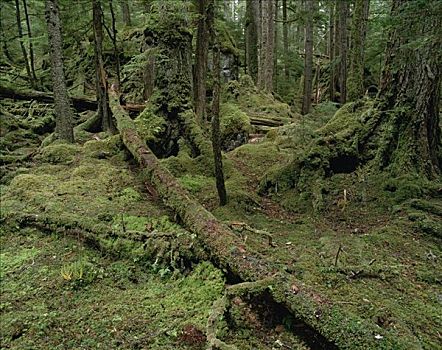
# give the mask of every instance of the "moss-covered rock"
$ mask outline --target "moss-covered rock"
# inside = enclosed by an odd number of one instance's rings
[[[220,125],[222,148],[227,151],[231,150],[247,142],[248,136],[252,129],[249,118],[246,113],[242,112],[240,108],[236,105],[231,103],[223,103],[220,108]]]

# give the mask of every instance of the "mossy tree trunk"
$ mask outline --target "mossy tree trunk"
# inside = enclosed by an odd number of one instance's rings
[[[212,108],[212,145],[214,160],[216,184],[220,205],[222,206],[227,204],[227,196],[224,178],[221,147],[220,122],[220,94],[221,90],[220,85],[220,53],[219,44],[217,40],[215,31],[212,24],[212,29],[213,57],[213,78],[214,82]],[[212,16],[212,22],[213,20],[213,14]]]
[[[347,83],[348,87],[348,96],[349,100],[355,100],[364,96],[364,63],[365,41],[367,30],[370,0],[356,0],[353,13],[351,34],[350,57],[350,66],[348,79]]]
[[[394,0],[391,12],[393,23],[390,33],[386,54],[386,59],[382,75],[379,107],[383,112],[380,130],[382,131],[381,146],[376,158],[380,168],[392,167],[395,172],[411,171],[433,178],[440,174],[441,166],[438,154],[441,141],[440,118],[439,112],[442,66],[442,3],[436,0],[429,0],[422,7],[416,3],[403,0]]]
[[[148,47],[155,53],[149,61],[150,71],[155,74],[148,74],[150,78],[154,77],[153,91],[149,101],[153,107],[154,113],[166,120],[167,126],[163,136],[155,149],[158,155],[165,156],[175,155],[178,151],[178,142],[181,138],[185,140],[191,151],[191,155],[195,157],[203,153],[210,153],[210,143],[197,121],[193,108],[192,47],[192,34],[189,30],[190,24],[186,16],[176,16],[177,4],[173,2],[161,2],[161,8],[152,7],[152,16],[160,16],[163,20],[161,25],[156,24],[150,25],[144,30],[144,39]]]
[[[273,74],[274,64],[273,60],[274,54],[274,8],[274,1],[264,1],[259,4],[261,4],[260,27],[261,31],[260,40],[259,67],[258,65],[258,87],[267,92],[273,92]]]
[[[339,77],[338,79],[340,98],[339,96],[339,101],[342,105],[346,102],[347,98],[347,42],[347,20],[349,9],[349,3],[346,1],[338,1],[337,5],[339,20],[339,25],[337,29],[339,32],[339,43],[337,43],[339,46],[339,67],[338,72]]]
[[[313,32],[314,0],[305,0],[305,10],[307,18],[305,29],[304,62],[304,76],[303,97],[301,113],[304,115],[309,113],[311,108],[312,82],[313,78],[312,74],[313,66]]]
[[[336,17],[335,13],[336,5],[333,1],[330,5],[329,22],[329,44],[330,66],[329,91],[329,98],[331,101],[335,101],[336,87],[336,64],[335,60],[337,52],[336,45],[337,32],[336,29]]]
[[[208,30],[208,12],[209,0],[200,0],[197,2],[198,12],[198,20],[196,44],[194,84],[194,106],[196,115],[200,124],[202,124],[206,116],[206,82],[207,72],[208,50],[209,35]]]
[[[117,38],[116,19],[114,10],[113,5],[113,0],[109,0],[109,7],[111,15],[112,27],[112,31],[109,31],[109,35],[111,39],[113,47],[114,52],[115,64],[116,76],[118,88],[120,88],[121,84],[120,63],[120,52],[118,47]]]
[[[252,78],[255,83],[257,83],[258,67],[258,27],[259,5],[258,0],[246,0],[246,25],[245,30],[246,38],[246,60],[247,72]]]
[[[122,12],[123,22],[125,26],[130,27],[131,25],[131,18],[129,5],[128,0],[120,0],[121,12]]]
[[[46,0],[46,6],[45,13],[48,31],[51,65],[51,72],[54,96],[56,123],[56,133],[59,139],[69,142],[73,142],[74,140],[72,121],[73,114],[70,108],[70,103],[65,80],[62,53],[62,46],[61,25],[57,0]]]
[[[289,24],[287,21],[287,0],[282,0],[282,9],[283,31],[283,50],[284,70],[284,74],[286,79],[290,79],[289,62],[289,55],[288,28]]]
[[[36,87],[37,85],[37,79],[35,71],[35,62],[34,55],[33,42],[31,25],[30,18],[28,11],[28,8],[26,0],[23,0],[23,5],[26,23],[27,30],[27,34],[29,41],[29,60],[32,77],[35,84]]]

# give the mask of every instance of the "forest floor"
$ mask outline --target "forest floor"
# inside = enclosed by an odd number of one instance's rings
[[[196,262],[185,268],[177,268],[172,261],[173,246],[155,250],[158,259],[144,259],[146,246],[113,237],[104,237],[99,248],[83,237],[47,229],[30,228],[24,223],[29,215],[56,219],[65,222],[87,222],[91,228],[103,224],[115,232],[146,230],[150,232],[178,231],[185,235],[190,234],[175,222],[172,213],[149,195],[117,136],[90,135],[91,140],[81,145],[56,144],[38,149],[42,137],[36,136],[34,123],[31,129],[22,126],[2,132],[1,217],[1,259],[0,280],[2,291],[0,298],[1,324],[0,339],[1,348],[34,349],[54,348],[205,349],[205,327],[214,302],[222,296],[229,281],[226,276],[209,262]],[[219,219],[234,227],[245,244],[296,277],[300,285],[293,288],[301,290],[307,285],[313,292],[310,297],[323,304],[333,304],[372,323],[397,338],[407,339],[418,348],[437,349],[442,342],[442,248],[439,240],[427,232],[440,229],[442,206],[440,198],[420,198],[405,204],[393,200],[391,193],[377,193],[377,187],[359,173],[334,175],[334,188],[320,214],[304,209],[293,194],[280,192],[269,196],[258,196],[257,188],[264,171],[289,160],[291,150],[266,137],[261,143],[244,145],[228,153],[225,158],[226,182],[230,204],[218,208],[214,181],[203,160],[180,155],[164,161],[182,185]],[[217,337],[239,349],[320,349],[328,347],[316,333],[275,305],[259,299],[235,299]],[[170,252],[170,264],[157,263],[167,261]]]

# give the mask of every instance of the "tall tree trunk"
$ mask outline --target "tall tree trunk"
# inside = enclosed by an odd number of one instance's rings
[[[112,0],[109,0],[109,6],[111,15],[112,27],[111,39],[112,41],[116,63],[116,74],[118,87],[120,87],[121,83],[120,64],[120,53],[118,48],[116,23],[115,12],[114,12]]]
[[[28,9],[26,0],[23,0],[23,5],[26,22],[29,42],[29,56],[31,73],[34,81],[35,86],[37,82],[37,79],[35,71],[34,54],[32,38],[32,33],[29,15],[28,13]]]
[[[48,30],[51,65],[51,72],[53,87],[56,122],[56,133],[59,139],[69,142],[73,142],[74,140],[72,121],[73,114],[70,108],[70,102],[65,81],[62,53],[62,44],[61,25],[57,0],[46,0],[46,5],[45,14]]]
[[[207,69],[209,36],[207,23],[208,19],[208,12],[209,0],[199,0],[198,3],[198,16],[199,14],[198,23],[196,45],[196,56],[194,81],[194,107],[198,122],[202,124],[205,119],[206,113],[206,83]]]
[[[1,8],[0,10],[0,31],[2,46],[3,52],[6,58],[12,63],[13,61],[13,59],[9,50],[8,45],[8,40],[6,39],[5,32],[4,24],[3,19],[1,15],[2,13]]]
[[[329,95],[330,101],[335,101],[336,89],[336,80],[337,75],[336,73],[337,69],[336,68],[337,44],[336,40],[337,38],[336,19],[337,17],[335,13],[336,5],[333,1],[330,5],[329,30],[329,42],[330,67],[329,90]]]
[[[288,50],[289,52],[288,33],[288,28],[289,24],[287,22],[287,0],[282,0],[282,8],[283,30],[283,45],[284,67],[284,72],[286,79],[290,79],[289,64],[289,55]]]
[[[245,30],[246,34],[246,58],[247,72],[252,78],[256,85],[257,82],[258,68],[258,34],[259,4],[259,0],[246,0],[246,26]]]
[[[220,205],[222,206],[227,204],[227,196],[224,179],[222,158],[220,130],[220,86],[220,51],[217,43],[215,42],[213,56],[214,82],[214,86],[212,106],[212,145],[214,160],[216,184]]]
[[[210,32],[210,38],[212,42],[213,52],[213,90],[211,132],[212,130],[212,148],[213,152],[216,184],[220,205],[223,206],[227,204],[227,196],[224,178],[221,147],[220,124],[220,100],[221,90],[220,73],[221,69],[220,62],[220,51],[219,44],[214,24],[214,0],[210,0],[207,16],[208,20],[207,24]]]
[[[278,57],[278,20],[279,4],[279,0],[275,0],[274,19],[274,53],[273,66],[274,64],[273,73],[273,85],[272,89],[277,92],[278,80],[278,69],[277,65]]]
[[[337,8],[338,6],[339,26],[339,59],[339,76],[338,80],[339,84],[339,91],[340,95],[339,102],[344,105],[347,99],[347,45],[348,47],[347,38],[347,20],[349,9],[349,3],[346,1],[338,1]]]
[[[307,18],[306,23],[305,31],[304,68],[304,76],[303,97],[301,113],[304,115],[309,113],[311,108],[312,82],[313,52],[313,27],[314,5],[314,0],[305,0],[305,10]]]
[[[121,12],[122,12],[123,22],[125,26],[130,27],[131,25],[131,21],[130,10],[128,0],[120,0]]]
[[[25,46],[23,42],[23,32],[21,22],[20,7],[19,0],[15,0],[16,16],[17,26],[20,45],[23,57],[25,64],[26,72],[29,80],[32,87],[35,88],[35,83],[32,75],[30,66],[27,52]]]
[[[389,37],[386,53],[386,59],[382,74],[380,94],[380,109],[384,111],[381,148],[377,158],[381,168],[389,166],[396,172],[413,171],[430,178],[434,178],[440,175],[441,165],[438,156],[441,141],[440,118],[439,112],[442,66],[442,5],[436,0],[430,0],[421,6],[404,0],[393,0],[391,15],[394,21]],[[419,41],[420,46],[408,45]]]
[[[92,0],[93,14],[94,44],[96,80],[95,78],[98,106],[98,113],[101,119],[102,127],[103,131],[109,131],[114,132],[115,128],[112,121],[109,108],[107,86],[108,85],[106,73],[104,68],[102,48],[103,38],[103,15],[100,0]]]
[[[365,41],[367,29],[369,10],[369,6],[370,0],[356,0],[355,2],[354,13],[352,23],[350,53],[350,66],[347,86],[348,84],[348,98],[351,100],[355,100],[361,98],[364,94],[364,63]]]
[[[260,59],[258,77],[258,87],[267,92],[272,92],[273,88],[273,70],[274,64],[273,60],[274,54],[274,1],[261,1],[261,42]]]
[[[336,102],[336,88],[338,77],[338,65],[337,60],[339,56],[339,17],[337,14],[337,9],[336,2],[333,0],[330,6],[330,101]]]

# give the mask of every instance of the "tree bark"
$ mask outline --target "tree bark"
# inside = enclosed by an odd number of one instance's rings
[[[272,1],[261,1],[261,33],[260,54],[260,58],[258,76],[258,87],[267,92],[273,92],[273,70],[274,64],[273,60],[274,54],[274,8],[273,10],[274,2]]]
[[[101,119],[103,131],[109,131],[114,132],[115,128],[109,110],[107,87],[107,78],[104,66],[102,50],[103,34],[103,15],[100,0],[92,0],[93,18],[94,40],[95,68],[95,80],[98,108],[98,113]]]
[[[275,0],[274,15],[274,20],[273,24],[274,28],[274,36],[273,65],[273,74],[272,89],[273,91],[277,91],[278,81],[278,68],[277,64],[278,58],[278,25],[279,5],[279,0]]]
[[[395,22],[390,32],[386,53],[386,60],[383,69],[379,96],[380,100],[379,108],[385,112],[382,120],[384,132],[382,135],[381,148],[377,155],[377,161],[381,168],[390,167],[396,173],[411,171],[430,178],[435,178],[439,176],[441,171],[441,161],[438,157],[441,140],[440,119],[439,110],[442,68],[442,9],[438,1],[432,0],[419,7],[415,3],[402,0],[393,0],[391,15]],[[410,47],[410,44],[420,42],[419,47]],[[403,27],[408,27],[406,32]]]
[[[111,39],[113,46],[115,59],[116,61],[116,75],[118,87],[122,86],[121,85],[120,63],[120,52],[118,48],[117,37],[116,20],[112,1],[114,0],[109,0],[109,6],[111,15],[112,27]]]
[[[339,76],[338,80],[339,84],[339,90],[340,96],[339,101],[341,104],[345,104],[347,99],[347,39],[347,20],[349,8],[349,3],[346,1],[338,1],[337,6],[338,10],[339,22]]]
[[[247,0],[246,5],[246,26],[245,30],[246,34],[246,58],[247,72],[252,78],[256,85],[257,82],[258,70],[258,24],[259,0]]]
[[[131,25],[131,21],[130,10],[128,0],[120,0],[121,12],[122,12],[123,22],[125,26],[130,27]]]
[[[46,9],[45,13],[47,22],[51,64],[51,72],[53,87],[55,108],[56,124],[56,133],[59,139],[69,142],[74,142],[74,138],[72,122],[73,114],[70,108],[70,103],[65,81],[62,53],[62,46],[61,25],[57,0],[46,0]]]
[[[37,79],[35,71],[34,53],[32,39],[32,33],[30,19],[29,17],[27,4],[26,0],[23,0],[23,5],[26,22],[29,41],[29,53],[30,67],[35,86],[36,86],[37,82]]]
[[[16,18],[18,33],[19,40],[22,53],[25,64],[26,72],[30,83],[33,89],[34,87],[35,89],[35,83],[32,74],[30,66],[27,52],[25,46],[23,42],[23,33],[21,21],[20,7],[19,0],[15,0],[16,16]]]
[[[212,106],[212,145],[214,160],[216,184],[220,205],[223,206],[227,204],[227,195],[225,186],[223,168],[221,148],[220,123],[220,69],[220,51],[217,43],[214,44],[213,59],[213,66],[214,86]]]
[[[369,10],[369,6],[370,0],[356,0],[355,3],[354,12],[352,20],[350,54],[350,66],[348,79],[347,83],[348,87],[348,98],[351,100],[355,100],[363,97],[365,91],[364,86],[364,63],[365,41],[367,29]]]
[[[336,92],[336,61],[335,63],[336,55],[336,32],[335,21],[336,23],[335,16],[335,9],[336,7],[334,2],[331,2],[329,12],[330,10],[329,17],[329,45],[330,65],[329,88],[329,97],[330,101],[334,101]]]
[[[208,50],[209,35],[208,32],[208,13],[209,0],[200,0],[198,3],[198,26],[197,30],[195,63],[194,88],[194,106],[197,120],[201,125],[206,118],[206,82],[207,72]]]
[[[305,0],[305,9],[306,13],[307,21],[305,29],[305,46],[304,69],[304,76],[303,97],[301,113],[304,115],[309,113],[311,108],[312,84],[313,76],[312,78],[313,62],[313,27],[314,5],[314,0]]]
[[[287,0],[282,0],[282,8],[283,30],[283,45],[284,67],[284,72],[286,79],[290,79],[289,64],[289,53],[288,32],[288,28],[289,24],[287,22]]]

